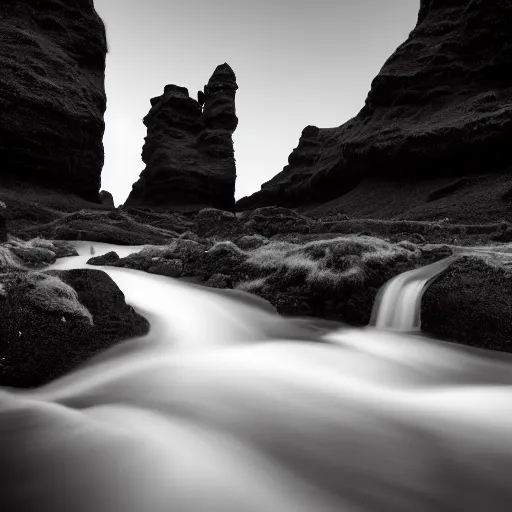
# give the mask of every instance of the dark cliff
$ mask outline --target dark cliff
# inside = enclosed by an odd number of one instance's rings
[[[104,24],[96,12],[92,0],[3,0],[0,7],[0,187],[9,187],[13,182],[72,192],[88,200],[99,201],[100,178],[104,157],[102,140],[104,131],[104,115],[106,104],[104,85],[105,63],[107,48]]]
[[[236,173],[232,135],[238,124],[235,110],[236,76],[227,64],[218,66],[205,88],[199,94],[200,102],[190,98],[187,88],[170,85],[166,86],[163,95],[151,100],[152,109],[144,119],[144,123],[148,129],[142,153],[142,158],[146,167],[135,184],[124,207],[144,207],[166,210],[196,210],[209,206],[233,211]]]
[[[512,157],[507,145],[512,133],[512,80],[508,78],[512,63],[512,4],[507,0],[422,0],[417,24],[408,38],[387,61],[373,82],[364,107],[357,116],[338,128],[322,129],[307,127],[283,171],[261,187],[261,191],[236,203],[240,210],[275,204],[319,211],[345,211],[350,214],[380,217],[395,217],[407,214],[412,218],[430,217],[438,214],[456,217],[463,208],[465,216],[470,209],[474,218],[483,220],[491,215],[507,218],[512,216],[512,206],[505,193],[512,185],[511,175]],[[479,200],[479,189],[486,198]]]

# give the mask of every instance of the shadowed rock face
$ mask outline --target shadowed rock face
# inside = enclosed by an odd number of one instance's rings
[[[104,113],[106,106],[104,86],[105,58],[107,50],[104,24],[94,9],[93,0],[4,0],[0,4],[0,185],[7,186],[13,181],[68,191],[97,202],[104,156],[102,140],[104,129]]]
[[[107,205],[105,206],[115,207],[114,200],[112,195],[109,191],[101,190],[99,196],[102,204]]]
[[[27,388],[39,386],[59,377],[80,366],[93,356],[126,339],[145,335],[149,330],[149,323],[125,302],[125,296],[110,277],[102,271],[90,269],[75,269],[64,271],[3,273],[0,277],[4,290],[4,295],[0,301],[0,314],[3,320],[0,325],[0,386]]]
[[[135,184],[125,204],[126,207],[146,207],[165,210],[198,210],[205,207],[214,207],[226,210],[233,210],[236,173],[232,136],[238,122],[235,111],[236,78],[232,70],[226,63],[217,67],[208,83],[200,94],[200,102],[190,98],[187,88],[170,85],[166,86],[163,95],[151,100],[152,109],[144,119],[148,132],[142,154],[146,167]]]
[[[502,173],[509,170],[512,158],[509,143],[512,133],[512,82],[507,77],[512,67],[512,3],[507,0],[423,0],[421,4],[417,24],[408,38],[387,61],[373,82],[364,107],[357,116],[338,128],[324,129],[309,127],[304,130],[297,147],[289,157],[289,163],[282,172],[263,185],[260,192],[239,201],[237,208],[246,209],[275,204],[294,207],[325,202],[339,197],[358,186],[363,179],[382,179],[398,182],[412,182],[458,176],[470,176],[480,173]]]
[[[0,243],[6,241],[7,239],[7,231],[6,222],[4,214],[5,209],[6,209],[5,205],[1,200],[0,203]]]

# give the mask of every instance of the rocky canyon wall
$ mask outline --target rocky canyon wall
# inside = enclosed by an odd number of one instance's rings
[[[13,183],[71,192],[89,201],[99,201],[100,179],[104,158],[102,139],[104,131],[104,114],[106,106],[104,82],[107,47],[104,24],[96,12],[92,0],[3,0],[0,5],[0,188],[10,187]]]
[[[512,133],[512,82],[509,77],[512,66],[512,3],[507,0],[422,0],[417,23],[409,37],[386,62],[373,82],[365,105],[357,116],[338,128],[324,129],[306,127],[284,170],[261,187],[261,191],[239,201],[236,206],[241,210],[271,205],[306,208],[327,203],[342,209],[345,195],[350,192],[353,197],[346,205],[346,211],[362,214],[361,206],[370,197],[369,192],[354,193],[360,187],[367,187],[375,197],[376,180],[397,183],[395,195],[388,186],[383,188],[383,197],[373,203],[384,208],[391,197],[399,197],[402,190],[410,189],[415,183],[426,183],[425,188],[415,188],[415,201],[427,203],[437,196],[428,184],[435,182],[448,190],[474,186],[478,175],[480,191],[486,190],[486,175],[492,175],[493,189],[476,218],[482,217],[492,202],[494,215],[512,216],[512,205],[505,204],[506,191],[512,186],[511,176],[512,160],[509,144]],[[443,197],[438,197],[440,212],[457,212],[456,204],[452,209]],[[389,209],[389,216],[402,214],[410,205]],[[364,214],[378,216],[381,210],[367,206]],[[476,189],[471,194],[471,203],[476,207],[478,203]],[[410,215],[429,216],[427,209]],[[462,176],[467,180],[454,181]]]

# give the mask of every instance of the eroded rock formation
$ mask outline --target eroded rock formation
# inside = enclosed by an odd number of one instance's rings
[[[114,199],[111,193],[107,191],[103,190],[101,190],[99,196],[102,204],[113,208],[115,207],[114,200]]]
[[[507,77],[512,64],[512,3],[506,0],[422,0],[417,24],[408,38],[387,61],[373,82],[364,107],[357,116],[338,128],[326,129],[307,127],[283,171],[263,186],[260,192],[239,201],[237,207],[244,209],[274,205],[308,208],[331,201],[323,212],[344,211],[355,216],[426,218],[438,215],[452,218],[480,220],[512,217],[512,211],[503,196],[511,184],[510,171],[512,156],[508,146],[512,131],[512,83]],[[462,176],[470,178],[452,187],[455,179]]]
[[[105,28],[91,0],[4,0],[0,4],[0,186],[7,187],[13,182],[25,183],[72,192],[88,200],[97,201],[104,156],[102,140],[104,129],[104,113],[106,106],[104,86],[105,59],[107,50]]]
[[[217,67],[209,82],[199,96],[200,102],[190,97],[187,88],[171,85],[166,86],[163,95],[151,100],[152,109],[143,120],[148,129],[142,157],[146,167],[135,184],[124,207],[145,207],[167,210],[198,210],[205,207],[214,207],[226,210],[233,210],[236,173],[232,136],[238,124],[235,108],[236,77],[229,65],[224,64]]]

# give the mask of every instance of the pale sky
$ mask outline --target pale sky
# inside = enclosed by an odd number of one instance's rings
[[[162,95],[164,85],[174,84],[188,88],[192,98],[206,84],[217,65],[226,62],[234,69],[239,87],[236,98],[236,106],[239,124],[233,137],[237,167],[236,199],[255,192],[286,165],[288,156],[297,145],[302,129],[310,124],[325,128],[340,125],[358,113],[363,106],[372,81],[386,60],[415,26],[420,0],[181,0],[95,0],[96,9],[106,24],[109,47],[106,78],[107,97],[106,128],[104,140],[106,157],[102,177],[102,188],[111,192],[117,205],[123,203],[144,166],[140,156],[146,133],[142,120],[149,110],[151,97]]]

